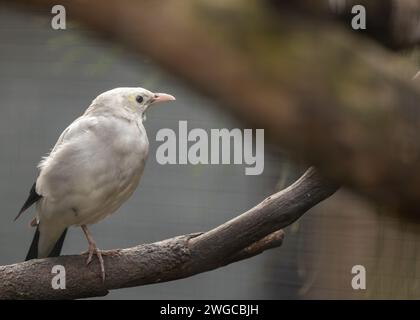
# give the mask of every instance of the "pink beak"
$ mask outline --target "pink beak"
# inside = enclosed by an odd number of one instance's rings
[[[155,93],[154,97],[151,103],[152,104],[158,103],[160,102],[171,101],[176,100],[174,96],[168,94],[162,93]]]

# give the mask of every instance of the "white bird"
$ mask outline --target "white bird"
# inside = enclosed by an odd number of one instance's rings
[[[32,204],[36,203],[36,216],[31,224],[37,227],[31,246],[25,260],[37,258],[59,256],[67,229],[71,226],[80,226],[84,232],[89,244],[87,264],[91,263],[93,254],[97,255],[101,267],[102,279],[105,280],[105,270],[102,256],[86,226],[96,223],[117,210],[132,194],[136,188],[142,175],[148,154],[149,144],[143,122],[145,112],[150,105],[160,102],[175,100],[173,96],[161,93],[154,93],[142,88],[116,88],[99,95],[91,104],[82,116],[77,119],[64,130],[50,154],[39,163],[39,175],[30,192],[29,196],[15,220]]]

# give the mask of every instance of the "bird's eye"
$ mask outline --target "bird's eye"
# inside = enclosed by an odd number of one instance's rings
[[[142,103],[144,99],[143,98],[143,97],[139,95],[139,96],[136,97],[136,101],[139,103]]]

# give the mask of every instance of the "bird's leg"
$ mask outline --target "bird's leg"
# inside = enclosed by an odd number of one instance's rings
[[[85,253],[88,253],[88,258],[86,264],[89,265],[92,260],[92,259],[94,252],[97,256],[100,264],[102,276],[102,280],[105,281],[105,272],[104,263],[101,252],[100,251],[97,247],[95,242],[89,230],[86,225],[82,225],[81,227],[85,235],[89,245],[88,251]]]

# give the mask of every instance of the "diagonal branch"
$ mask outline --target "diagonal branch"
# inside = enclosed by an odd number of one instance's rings
[[[309,168],[302,177],[289,187],[267,198],[255,207],[235,218],[207,232],[180,236],[150,244],[144,244],[131,248],[118,250],[104,257],[107,276],[105,283],[102,282],[97,262],[87,267],[84,256],[63,256],[55,258],[39,259],[0,267],[0,299],[72,299],[107,295],[109,290],[169,281],[189,277],[193,275],[218,268],[231,263],[252,257],[268,249],[281,246],[284,234],[281,229],[289,225],[303,215],[306,211],[331,195],[337,190],[337,186],[324,178],[313,168]],[[52,290],[51,282],[54,276],[51,272],[54,265],[63,265],[66,271],[66,290]]]

